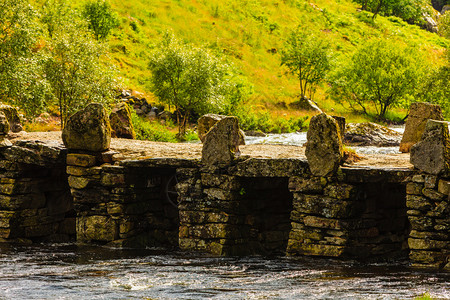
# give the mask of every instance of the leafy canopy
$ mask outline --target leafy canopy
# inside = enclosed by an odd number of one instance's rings
[[[231,92],[228,72],[229,66],[205,49],[192,47],[188,45],[184,45],[171,34],[166,34],[162,41],[154,53],[149,65],[149,68],[153,74],[151,81],[154,93],[162,102],[174,106],[176,110],[180,139],[184,136],[188,119],[193,114],[200,115],[212,111],[218,112],[223,110],[226,106],[226,95]]]
[[[26,0],[0,0],[0,7],[0,49],[0,101],[5,101],[16,105],[27,104],[23,107],[28,114],[33,114],[45,107],[45,98],[48,93],[48,86],[41,68],[43,43],[42,38],[42,27],[39,21],[37,11],[32,8]]]
[[[119,20],[116,13],[112,9],[109,3],[104,0],[96,0],[94,1],[90,1],[84,4],[82,11],[83,16],[87,19],[89,24],[89,28],[93,31],[95,36],[97,40],[101,39],[105,39],[110,34],[111,30],[119,26]]]
[[[304,32],[299,28],[291,32],[281,53],[281,65],[285,65],[292,74],[296,75],[299,81],[300,87],[301,98],[304,99],[308,93],[311,99],[317,86],[323,79],[330,68],[329,48],[323,39],[313,34]]]
[[[68,6],[60,0],[56,5],[46,6],[46,16],[51,16],[49,26],[51,26],[51,36],[48,41],[48,54],[44,64],[45,74],[60,110],[61,122],[63,127],[68,116],[80,108],[91,102],[107,102],[111,100],[115,83],[114,76],[114,70],[106,66],[102,59],[107,49],[93,38],[91,33],[87,28],[87,24]]]
[[[335,102],[348,103],[354,110],[361,109],[365,114],[369,114],[369,108],[375,108],[378,117],[383,118],[388,110],[392,107],[397,106],[409,101],[415,94],[417,85],[423,79],[423,64],[420,58],[420,54],[416,54],[414,50],[390,40],[376,40],[368,43],[357,50],[355,54],[334,73],[330,93]]]

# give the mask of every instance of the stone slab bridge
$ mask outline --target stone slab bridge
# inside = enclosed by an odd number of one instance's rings
[[[448,160],[434,165],[434,169],[409,165],[390,167],[399,157],[393,156],[391,161],[369,166],[334,164],[332,157],[339,151],[340,136],[337,123],[324,114],[312,118],[305,158],[303,147],[277,147],[292,157],[262,156],[257,152],[276,148],[257,146],[240,146],[243,155],[239,156],[236,135],[237,121],[233,118],[225,118],[212,127],[203,144],[163,144],[115,139],[110,143],[106,138],[106,147],[86,150],[66,142],[46,140],[38,141],[25,137],[14,139],[13,144],[0,148],[0,242],[60,242],[73,241],[123,247],[164,247],[222,255],[278,254],[319,256],[360,259],[408,257],[414,266],[450,269],[450,221]],[[448,129],[431,120],[421,140],[413,150],[411,157],[419,155],[421,162],[427,159],[420,149],[444,145],[448,151]],[[311,153],[311,147],[319,149],[326,164],[318,166]],[[123,144],[134,143],[134,151],[124,151]],[[168,156],[157,158],[154,151],[165,147],[170,150],[156,153]],[[338,146],[326,144],[323,138],[334,140]],[[436,141],[436,128],[444,131]],[[179,149],[184,155],[174,154]],[[323,135],[328,129],[332,134]],[[444,170],[435,171],[440,165]],[[96,143],[90,138],[90,146]]]

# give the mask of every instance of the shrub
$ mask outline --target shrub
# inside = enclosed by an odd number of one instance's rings
[[[105,39],[110,34],[111,30],[119,26],[119,20],[116,14],[112,9],[109,3],[104,0],[98,0],[85,3],[82,9],[82,13],[89,23],[89,28],[93,31],[95,36],[97,40],[101,39]]]

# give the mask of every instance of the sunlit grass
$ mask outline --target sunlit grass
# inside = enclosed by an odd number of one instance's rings
[[[170,30],[184,42],[206,47],[217,53],[226,57],[228,61],[240,69],[254,87],[254,93],[248,101],[248,105],[252,105],[255,110],[278,109],[277,103],[284,102],[288,104],[297,101],[299,92],[297,79],[293,76],[285,74],[285,70],[280,67],[280,52],[283,47],[284,40],[290,30],[299,25],[306,29],[318,31],[327,39],[336,59],[341,55],[351,54],[358,46],[370,39],[383,37],[416,46],[426,55],[430,65],[442,65],[443,46],[449,42],[437,35],[425,31],[414,25],[410,25],[398,18],[378,16],[373,22],[371,13],[358,10],[358,5],[349,0],[330,1],[324,0],[307,1],[299,0],[266,0],[262,1],[240,0],[221,1],[217,0],[178,1],[160,0],[132,0],[128,1],[110,0],[112,7],[120,14],[121,24],[112,35],[109,42],[116,62],[127,87],[144,92],[147,97],[151,97],[151,88],[149,82],[151,75],[147,67],[152,48],[156,45],[164,32]],[[324,111],[347,117],[349,122],[371,119],[354,113],[326,98],[327,84],[319,87],[314,99]],[[295,111],[286,111],[282,114],[295,115]],[[395,110],[394,114],[403,114]]]

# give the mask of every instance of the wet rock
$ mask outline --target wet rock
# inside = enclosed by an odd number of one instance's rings
[[[10,129],[10,125],[8,120],[4,113],[0,111],[0,135],[4,136],[7,135]]]
[[[346,119],[344,117],[336,116],[332,116],[335,120],[337,123],[342,140],[343,139],[345,135],[346,129]]]
[[[1,104],[0,107],[0,111],[2,111],[8,120],[10,126],[10,130],[13,132],[18,132],[22,131],[23,128],[21,124],[21,120],[18,111],[15,107],[8,105]]]
[[[443,121],[428,120],[421,141],[412,146],[410,160],[415,167],[427,173],[435,175],[441,174],[449,171],[450,157],[450,141],[448,123]]]
[[[8,147],[12,146],[12,144],[6,137],[7,133],[9,132],[10,126],[7,118],[4,113],[0,111],[0,148]]]
[[[202,153],[202,162],[208,165],[221,164],[227,164],[233,161],[235,157],[240,155],[239,148],[239,141],[241,137],[239,133],[238,119],[235,117],[226,117],[215,124],[208,132],[204,139]]]
[[[204,142],[206,135],[211,128],[219,121],[222,120],[227,117],[227,116],[215,114],[206,114],[198,119],[198,128],[197,128],[199,139],[203,142]],[[239,145],[245,145],[245,133],[241,130],[239,130]]]
[[[346,132],[344,136],[344,143],[353,145],[358,146],[377,146],[381,147],[388,146],[399,146],[402,136],[401,134],[395,131],[384,126],[369,122],[364,123],[350,124],[346,125]]]
[[[307,135],[307,144],[305,153],[308,161],[311,172],[316,176],[326,176],[336,172],[343,159],[343,153],[341,137],[339,131],[338,125],[334,119],[323,113],[312,117]]]
[[[136,139],[136,134],[131,119],[131,112],[129,107],[126,103],[122,102],[116,105],[112,111],[109,118],[110,118],[111,132],[112,137],[132,139]]]
[[[68,149],[77,150],[84,150],[96,152],[101,152],[109,149],[111,137],[111,130],[108,116],[106,111],[102,105],[97,103],[93,103],[88,105],[85,109],[79,111],[70,117],[62,133],[62,137],[64,144]]]
[[[245,131],[245,135],[247,136],[258,137],[265,137],[268,135],[263,132],[258,130],[247,130],[249,131]]]
[[[419,142],[425,129],[428,120],[432,119],[433,120],[444,121],[441,109],[442,108],[438,105],[422,102],[420,102],[411,104],[410,111],[406,124],[405,129],[400,145],[400,150],[398,151],[405,153],[410,152],[411,147],[418,142]]]

